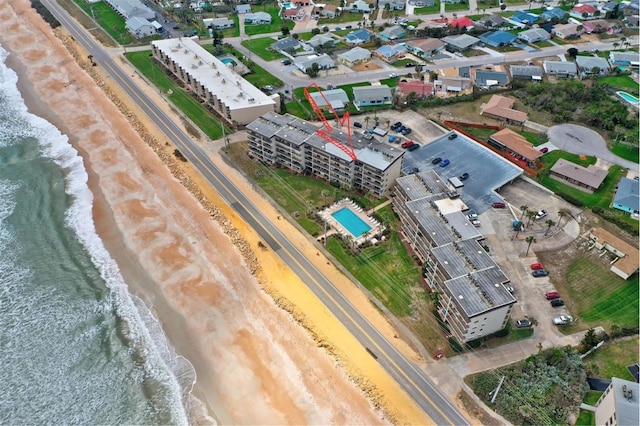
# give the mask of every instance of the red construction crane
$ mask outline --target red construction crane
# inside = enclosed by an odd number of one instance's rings
[[[323,124],[323,128],[317,130],[317,134],[343,151],[353,160],[358,159],[353,149],[351,131],[350,120],[348,111],[340,118],[315,82],[313,82],[304,88],[304,95],[316,114]],[[348,147],[338,140],[333,137],[330,133],[333,129],[321,110],[309,92],[309,88],[315,87],[325,103],[333,114],[337,122],[343,127],[346,125],[346,131],[349,145]]]

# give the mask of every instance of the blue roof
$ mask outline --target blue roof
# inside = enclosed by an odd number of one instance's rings
[[[353,31],[348,34],[347,34],[346,38],[352,39],[356,38],[361,40],[368,41],[371,37],[371,33],[365,29],[358,29],[360,30]]]
[[[505,45],[509,44],[515,40],[517,36],[513,34],[500,30],[496,31],[491,31],[478,36],[483,42],[492,46],[497,47],[501,45]]]
[[[613,201],[614,205],[617,205],[628,208],[632,210],[638,210],[639,206],[640,198],[639,196],[640,182],[633,179],[623,178],[620,181]]]
[[[523,23],[533,24],[538,19],[538,15],[533,14],[531,13],[520,11],[515,12],[510,18],[512,20],[516,22]]]
[[[406,47],[403,45],[397,44],[393,44],[395,45],[384,45],[378,48],[376,51],[379,55],[389,58],[392,57],[397,54],[397,53],[406,51]]]
[[[563,18],[567,13],[567,12],[559,8],[555,7],[549,10],[546,10],[540,14],[540,17],[546,20],[550,20],[554,17],[556,17],[559,19]]]
[[[508,83],[508,77],[506,73],[497,71],[489,70],[477,70],[475,75],[476,79],[476,84],[480,86],[487,85],[488,80],[493,80],[497,81],[499,85],[504,85]]]

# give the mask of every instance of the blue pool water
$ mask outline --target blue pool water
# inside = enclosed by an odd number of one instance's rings
[[[284,9],[291,9],[295,7],[296,6],[289,4],[291,3],[286,3],[283,5]]]
[[[633,105],[638,105],[639,101],[639,99],[632,95],[626,92],[621,91],[617,91],[619,92],[616,92],[619,96],[629,103]]]
[[[226,65],[231,64],[234,66],[236,65],[236,63],[233,59],[227,58],[222,58],[221,61],[223,63]]]
[[[332,216],[355,237],[358,238],[366,232],[370,231],[372,228],[352,211],[352,210],[347,207],[344,207],[339,210],[333,213]]]

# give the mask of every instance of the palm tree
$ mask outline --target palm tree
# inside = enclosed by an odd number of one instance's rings
[[[557,226],[560,227],[560,224],[562,220],[562,218],[566,216],[566,213],[563,211],[559,211],[558,213],[558,217],[559,217]]]
[[[368,125],[370,118],[369,116],[366,116],[364,119],[366,127],[368,128]]]
[[[529,236],[524,240],[528,243],[527,252],[526,250],[525,256],[527,256],[531,245],[536,242],[537,242],[534,236]]]
[[[390,124],[391,120],[387,118],[385,121],[385,123],[387,126],[387,130],[389,130],[390,126]]]
[[[546,223],[548,227],[544,235],[546,236],[549,231],[551,228],[555,223],[553,220],[549,219],[544,222]]]
[[[529,226],[534,217],[537,215],[537,212],[528,210],[526,213],[527,218],[528,216],[528,221],[527,226]]]
[[[520,209],[522,212],[520,219],[521,222],[525,214],[528,210],[528,206],[526,205],[522,205],[521,204]]]

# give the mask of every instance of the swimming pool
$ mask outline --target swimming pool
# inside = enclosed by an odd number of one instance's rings
[[[370,226],[359,217],[350,209],[348,207],[343,207],[330,215],[343,226],[350,233],[356,238],[358,238],[364,234],[372,229]]]
[[[638,105],[639,101],[640,100],[636,97],[626,92],[620,91],[619,91],[615,93],[629,103],[633,105]]]
[[[284,9],[288,10],[294,8],[295,8],[295,6],[289,3],[284,3],[283,5]]]
[[[228,58],[227,58],[222,58],[221,61],[223,63],[226,65],[232,64],[230,65],[234,66],[238,64],[232,59]]]

